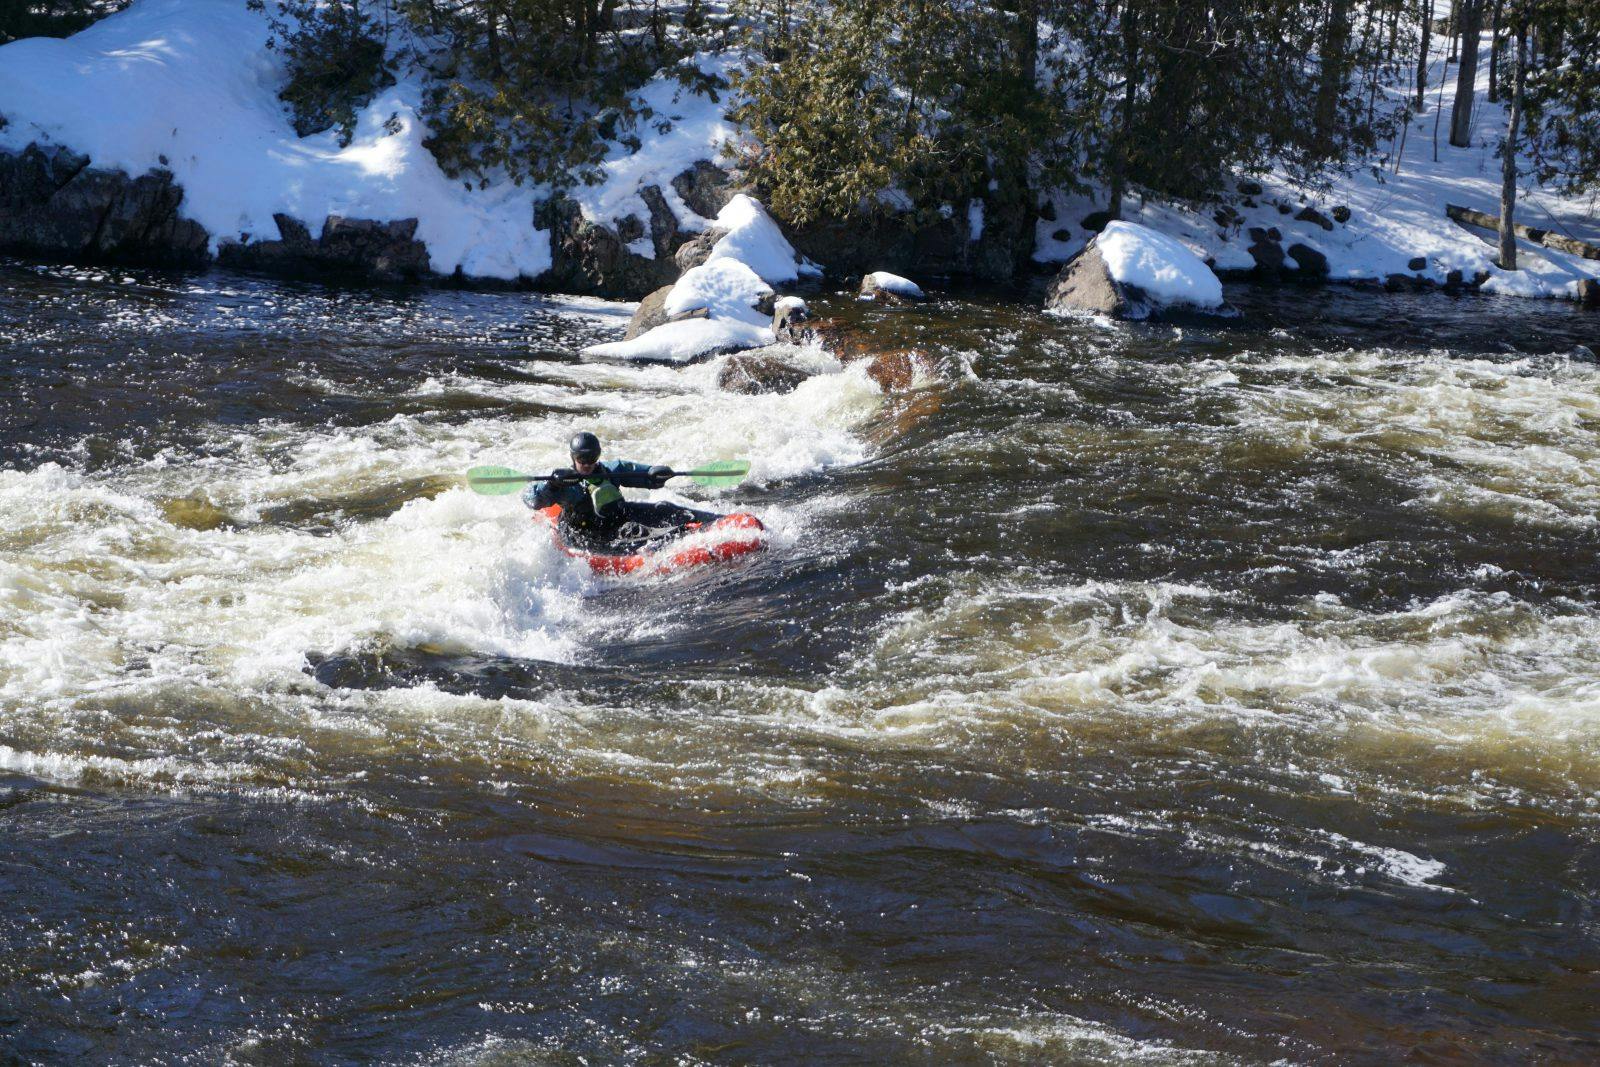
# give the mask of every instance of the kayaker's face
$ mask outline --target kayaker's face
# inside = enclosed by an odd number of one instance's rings
[[[587,476],[593,474],[598,465],[598,460],[587,460],[576,457],[572,457],[574,469],[581,475]]]

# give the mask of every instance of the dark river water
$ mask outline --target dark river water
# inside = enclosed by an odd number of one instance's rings
[[[247,279],[0,265],[0,1063],[234,1064],[925,1063],[1579,1063],[1600,1060],[1600,562],[1600,315],[1532,301],[1306,290],[1236,292],[1245,318],[1223,329],[1120,326],[1046,317],[1023,299],[973,296],[897,313],[815,301],[934,356],[941,373],[887,397],[859,369],[831,366],[788,396],[739,397],[716,390],[717,361],[681,369],[582,362],[578,348],[619,334],[627,307],[523,295],[328,289]],[[678,465],[748,457],[745,486],[665,495],[764,517],[772,548],[747,562],[655,580],[599,580],[556,551],[513,497],[474,497],[458,477],[477,462],[548,469],[578,428],[599,432],[613,456]]]

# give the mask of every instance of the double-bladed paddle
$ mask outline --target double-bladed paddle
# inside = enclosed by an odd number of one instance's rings
[[[478,466],[467,471],[467,483],[473,491],[482,495],[505,495],[516,492],[520,486],[533,481],[580,479],[575,471],[538,475],[530,475],[503,466]],[[713,462],[699,469],[688,471],[672,471],[667,478],[688,477],[698,484],[709,487],[729,487],[738,484],[748,473],[751,464],[746,460],[725,460]]]

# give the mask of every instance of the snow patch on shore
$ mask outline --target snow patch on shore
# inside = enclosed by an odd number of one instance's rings
[[[423,143],[429,131],[419,116],[422,84],[410,75],[378,94],[359,114],[352,142],[341,148],[336,130],[299,138],[277,94],[285,79],[282,55],[266,46],[269,33],[265,20],[238,0],[142,0],[65,40],[30,38],[0,47],[0,150],[19,151],[31,143],[61,146],[89,156],[94,166],[140,175],[156,167],[169,169],[184,192],[181,214],[203,225],[212,236],[212,252],[224,240],[276,238],[275,212],[303,220],[315,232],[327,215],[384,220],[418,218],[416,238],[427,245],[433,271],[506,279],[537,276],[551,266],[549,235],[532,225],[537,190],[500,180],[482,188],[446,177]]]
[[[1243,181],[1223,200],[1236,217],[1220,216],[1217,205],[1187,205],[1151,197],[1124,203],[1123,217],[1183,242],[1224,271],[1248,271],[1255,267],[1252,231],[1278,230],[1282,250],[1300,243],[1326,256],[1330,281],[1384,281],[1395,275],[1444,285],[1455,270],[1466,282],[1487,274],[1486,292],[1529,297],[1577,299],[1582,278],[1600,278],[1600,263],[1518,239],[1518,271],[1499,269],[1494,234],[1460,226],[1445,216],[1446,204],[1456,204],[1498,215],[1502,162],[1496,155],[1506,124],[1506,104],[1487,100],[1489,62],[1487,36],[1480,57],[1470,147],[1452,147],[1437,126],[1438,84],[1446,74],[1453,92],[1455,67],[1444,68],[1442,53],[1430,69],[1427,111],[1417,114],[1382,154],[1330,175],[1329,187],[1313,193],[1278,172],[1257,178],[1258,190]],[[1105,206],[1105,193],[1100,191],[1082,195],[1059,193],[1051,198],[1053,210],[1037,221],[1034,260],[1043,263],[1065,263],[1094,236],[1081,222]],[[1518,192],[1517,221],[1600,244],[1600,221],[1589,198],[1559,196],[1524,176]],[[1398,107],[1412,90],[1398,85],[1387,92],[1390,106]],[[1347,223],[1334,216],[1338,206],[1351,211]]]

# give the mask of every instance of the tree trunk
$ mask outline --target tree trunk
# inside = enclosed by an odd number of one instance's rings
[[[1428,76],[1431,42],[1433,0],[1420,0],[1421,22],[1421,47],[1417,70],[1416,85],[1415,110],[1420,114],[1426,111],[1425,93],[1428,86]]]
[[[1502,48],[1502,32],[1504,28],[1504,0],[1495,0],[1493,9],[1490,33],[1490,59],[1488,101],[1492,103],[1499,101],[1499,78],[1500,56]]]
[[[1319,145],[1324,152],[1329,152],[1335,136],[1338,119],[1338,105],[1344,88],[1346,60],[1350,33],[1349,6],[1351,0],[1331,0],[1328,21],[1322,43],[1319,81],[1315,105],[1315,134]]]
[[[1469,147],[1472,128],[1471,120],[1475,93],[1475,83],[1482,17],[1482,0],[1462,0],[1461,7],[1462,26],[1461,39],[1461,55],[1452,114],[1452,122],[1449,143],[1457,147]]]
[[[1107,211],[1110,220],[1121,219],[1121,214],[1129,150],[1132,138],[1139,73],[1140,33],[1138,23],[1138,9],[1130,4],[1123,8],[1121,24],[1121,33],[1123,45],[1124,89],[1119,126],[1114,140],[1110,195]]]
[[[1518,20],[1516,28],[1516,65],[1512,101],[1509,111],[1508,130],[1503,150],[1503,159],[1499,237],[1499,266],[1505,270],[1517,270],[1516,236],[1514,226],[1519,128],[1524,101],[1526,54],[1526,18]]]

